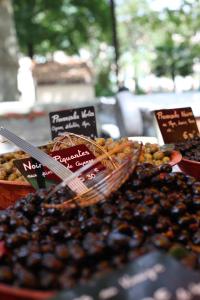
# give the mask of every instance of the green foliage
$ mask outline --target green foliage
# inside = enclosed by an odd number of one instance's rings
[[[154,73],[158,76],[167,76],[173,79],[174,80],[176,75],[186,76],[193,73],[193,61],[194,59],[192,51],[191,51],[189,43],[185,42],[185,41],[177,44],[177,43],[173,41],[173,40],[170,36],[165,40],[165,44],[156,47],[155,50],[156,57],[154,62],[153,69]]]
[[[105,0],[31,0],[13,0],[13,6],[17,35],[21,51],[32,58],[34,54],[44,55],[45,56],[52,53],[57,50],[62,50],[71,55],[79,53],[80,48],[84,47],[90,51],[92,57],[96,72],[97,90],[98,94],[110,93],[109,80],[109,75],[110,71],[107,67],[102,69],[102,63],[98,56],[101,43],[111,44],[111,26],[109,1]],[[110,57],[106,65],[110,62]]]
[[[135,93],[139,94],[143,92],[140,88],[138,83],[140,78],[144,77],[146,74],[143,65],[144,61],[150,61],[152,53],[152,49],[154,46],[154,42],[153,40],[155,37],[153,26],[156,27],[157,16],[155,12],[151,10],[150,4],[148,0],[129,0],[122,2],[122,5],[118,7],[119,32],[119,36],[121,49],[121,57],[120,61],[121,69],[124,70],[128,69],[128,73],[133,75],[132,77],[135,81]],[[126,77],[126,74],[123,76]]]
[[[96,96],[98,97],[103,96],[113,96],[114,94],[112,83],[110,79],[110,69],[106,68],[107,69],[103,69],[98,73],[96,82],[95,87]]]
[[[141,78],[152,72],[158,76],[165,76],[170,77],[174,80],[176,75],[186,76],[193,73],[193,63],[199,61],[200,45],[199,39],[195,39],[200,33],[200,0],[182,0],[180,8],[176,10],[165,9],[157,12],[151,9],[151,5],[152,1],[146,0],[130,0],[116,1],[117,5],[118,30],[120,50],[120,62],[121,76],[124,80],[128,74],[139,83]],[[97,95],[111,95],[114,91],[112,79],[114,54],[106,50],[102,53],[101,47],[102,43],[108,46],[112,44],[111,29],[111,24],[109,0],[13,0],[14,15],[19,43],[22,52],[31,56],[38,54],[46,55],[52,53],[56,50],[63,50],[69,54],[74,54],[79,53],[80,48],[84,47],[90,51],[95,70],[96,80],[96,89]],[[144,68],[144,61],[148,67]]]
[[[13,0],[14,16],[16,25],[16,29],[20,47],[23,52],[32,56],[34,54],[45,54],[50,53],[56,50],[63,50],[70,54],[78,53],[80,47],[89,44],[92,39],[100,39],[103,41],[109,41],[111,37],[110,26],[109,3],[105,0],[83,0],[17,0]]]
[[[125,0],[118,8],[119,31],[121,44],[121,68],[130,70],[132,66],[132,76],[137,80],[148,74],[149,70],[145,70],[143,67],[144,60],[150,67],[152,72],[158,76],[166,76],[174,79],[176,75],[186,76],[193,73],[193,67],[194,61],[199,61],[200,45],[199,40],[194,43],[194,37],[200,34],[200,1],[196,0],[182,0],[180,7],[176,10],[171,10],[168,8],[158,11],[153,11],[150,4],[154,1],[144,0]]]
[[[166,76],[170,77],[174,80],[176,75],[186,76],[193,73],[193,67],[194,61],[198,58],[200,49],[199,44],[194,42],[194,38],[200,27],[200,5],[199,1],[183,1],[181,6],[179,10],[174,11],[167,9],[164,10],[158,19],[157,24],[157,32],[160,37],[158,41],[155,45],[155,58],[153,62],[152,70],[158,76]]]

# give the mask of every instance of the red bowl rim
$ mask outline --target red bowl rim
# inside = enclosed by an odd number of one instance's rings
[[[32,187],[28,182],[24,182],[20,181],[22,182],[18,181],[20,182],[16,181],[1,180],[0,179],[0,184],[7,185],[17,186],[28,187]]]
[[[47,299],[54,296],[56,292],[57,291],[44,291],[28,289],[16,287],[14,286],[1,283],[0,286],[0,295],[2,291],[4,294],[12,295],[18,297],[24,297],[24,299],[33,299],[37,300],[42,299]]]
[[[200,162],[192,160],[190,160],[186,158],[183,157],[181,162],[184,162],[197,165],[200,165]]]

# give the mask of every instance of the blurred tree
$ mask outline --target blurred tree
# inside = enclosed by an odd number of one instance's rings
[[[165,41],[164,45],[157,46],[155,49],[155,58],[153,66],[153,71],[158,77],[165,76],[169,77],[173,80],[174,84],[175,89],[175,76],[179,75],[184,77],[193,73],[194,54],[190,47],[191,45],[187,41],[183,41],[180,43],[175,42],[171,35],[167,35]]]
[[[185,76],[193,72],[193,65],[194,61],[199,61],[200,45],[200,1],[194,0],[182,0],[179,9],[175,10],[166,9],[158,11],[153,11],[151,7],[151,1],[147,0],[128,0],[124,1],[116,1],[117,5],[117,14],[119,38],[120,55],[119,74],[120,80],[124,81],[126,76],[135,80],[136,92],[139,91],[139,80],[150,72],[150,67],[153,72],[159,76],[166,76],[171,77],[174,81],[175,75],[180,75]],[[24,53],[32,57],[35,54],[45,55],[50,54],[56,50],[63,50],[69,54],[78,54],[80,48],[84,47],[90,51],[97,78],[97,89],[98,95],[113,93],[113,69],[114,53],[110,46],[112,42],[111,33],[111,18],[109,0],[44,0],[12,0],[13,4],[16,27],[20,48]],[[107,45],[105,51],[102,51],[102,45]]]
[[[115,59],[114,57],[115,63],[115,70],[116,82],[117,88],[118,90],[120,86],[119,79],[119,59],[120,53],[119,48],[118,31],[117,21],[116,10],[116,5],[115,0],[110,0],[111,19],[112,33],[112,38],[115,55]]]
[[[92,58],[93,56],[93,61],[95,61],[95,71],[97,76],[96,85],[96,95],[99,96],[111,96],[117,91],[116,78],[116,72],[115,67],[113,63],[114,59],[114,51],[113,47],[108,45],[105,43],[100,45],[100,47],[95,43],[94,42]]]
[[[0,34],[0,101],[13,101],[17,99],[17,67],[18,69],[17,62],[17,44],[14,27],[13,21],[12,8],[10,0],[0,0],[0,29],[1,27]]]
[[[14,14],[17,34],[21,51],[32,58],[35,54],[44,55],[50,54],[57,50],[62,50],[69,54],[79,54],[80,48],[85,47],[91,54],[91,58],[95,67],[97,96],[106,93],[111,93],[110,76],[110,69],[108,69],[107,64],[111,64],[111,59],[109,56],[109,61],[105,63],[99,55],[102,43],[112,44],[110,17],[110,8],[109,1],[105,0],[55,0],[17,0],[13,0]]]
[[[120,61],[122,74],[122,81],[125,80],[126,75],[126,71],[132,74],[133,78],[135,82],[135,92],[138,93],[140,92],[139,82],[139,78],[145,75],[142,65],[145,60],[149,60],[153,46],[153,38],[154,32],[152,29],[152,24],[155,24],[155,12],[152,11],[148,0],[127,0],[118,6],[119,35],[121,51],[122,55]]]
[[[183,0],[179,10],[173,10],[165,9],[158,17],[154,26],[159,37],[158,41],[155,44],[155,58],[153,61],[152,70],[158,76],[166,76],[171,78],[174,83],[176,75],[186,76],[193,73],[193,69],[194,61],[199,57],[200,49],[199,43],[200,39],[200,1],[191,1]]]
[[[56,50],[63,50],[70,54],[78,53],[80,47],[87,45],[93,39],[97,39],[109,42],[111,38],[110,25],[110,17],[109,4],[107,0],[83,0],[58,0],[54,1],[50,0],[42,1],[44,0],[13,0],[14,14],[18,39],[20,47],[23,52],[31,57],[35,54],[45,54],[50,53]]]
[[[122,80],[126,78],[126,72],[130,78],[131,73],[135,81],[135,88],[136,94],[139,90],[139,79],[146,76],[150,70],[158,76],[166,76],[174,79],[176,75],[186,76],[193,73],[193,67],[194,61],[199,61],[200,45],[200,1],[194,0],[182,0],[179,8],[175,10],[171,10],[168,8],[155,11],[151,9],[151,1],[147,0],[128,0],[119,2],[118,9],[119,35],[120,44],[122,56],[120,60],[122,75]],[[146,68],[144,67],[146,61]]]

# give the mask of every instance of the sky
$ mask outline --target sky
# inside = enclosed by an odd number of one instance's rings
[[[174,10],[179,8],[181,3],[181,0],[149,0],[150,5],[153,10],[160,11],[164,8],[168,7],[170,9]],[[118,4],[124,3],[127,1],[125,0],[116,0],[117,5]]]
[[[164,8],[168,7],[170,9],[174,10],[179,8],[181,4],[182,1],[180,0],[149,0],[150,4],[151,4],[151,8],[154,10],[160,11],[161,10]]]

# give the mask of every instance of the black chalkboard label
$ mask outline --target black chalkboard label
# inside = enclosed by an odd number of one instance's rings
[[[89,283],[78,287],[73,290],[66,291],[53,298],[53,300],[200,300],[200,273],[188,269],[171,257],[160,252],[157,252],[148,254],[140,258],[135,262],[128,265],[119,271],[113,272],[98,280],[94,280]]]
[[[51,129],[52,139],[59,136],[64,134],[65,132],[69,132],[81,135],[84,135],[93,139],[98,136],[97,135],[96,118],[95,114],[95,110],[93,106],[88,106],[88,107],[59,111],[55,112],[51,112],[49,113],[50,123]]]
[[[193,139],[195,137],[199,136],[199,132],[196,121],[195,117],[194,117],[192,109],[189,107],[185,107],[185,108],[163,109],[154,111],[155,116],[157,120],[162,136],[165,143],[170,143],[183,142],[189,139]]]

